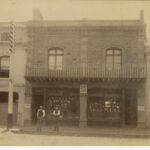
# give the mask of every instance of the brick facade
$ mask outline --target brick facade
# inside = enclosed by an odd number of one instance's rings
[[[63,65],[72,66],[80,66],[81,62],[82,54],[85,53],[82,49],[86,46],[87,64],[92,65],[104,64],[105,62],[106,48],[117,47],[122,49],[122,64],[131,63],[140,63],[144,61],[144,53],[145,25],[141,23],[139,26],[133,25],[135,26],[123,26],[119,25],[111,28],[111,22],[110,25],[105,27],[101,26],[95,27],[97,26],[88,27],[88,25],[82,26],[65,27],[61,26],[61,21],[59,26],[51,26],[51,21],[45,28],[45,23],[41,21],[40,23],[33,22],[31,27],[29,23],[27,32],[29,39],[29,47],[33,47],[28,49],[28,57],[32,56],[32,60],[29,60],[29,63],[32,62],[32,64],[44,65],[44,66],[48,65],[48,48],[59,47],[64,49],[64,60]],[[87,43],[84,46],[82,40],[84,32],[86,32]]]
[[[14,81],[15,89],[19,96],[18,111],[18,124],[22,125],[33,121],[35,116],[37,107],[41,104],[48,110],[50,99],[56,98],[62,98],[61,101],[65,99],[76,99],[73,104],[77,106],[77,115],[73,121],[77,121],[80,127],[85,127],[94,123],[92,116],[89,112],[91,106],[98,104],[102,108],[100,115],[101,120],[95,120],[106,123],[108,120],[112,123],[119,123],[119,125],[132,124],[137,127],[142,127],[149,126],[148,108],[149,100],[148,89],[149,81],[146,77],[146,73],[145,44],[145,25],[143,20],[110,21],[81,20],[79,21],[46,21],[37,19],[24,23],[16,23],[15,38],[15,59],[15,77]],[[121,63],[122,67],[134,64],[135,68],[130,67],[129,69],[118,72],[105,72],[106,58],[106,48],[117,48],[121,49]],[[63,69],[60,71],[54,70],[49,71],[48,67],[48,50],[52,48],[59,48],[63,49]],[[112,110],[103,107],[106,105],[108,98],[112,103],[112,98],[117,99],[116,101],[119,101],[119,110],[112,108]],[[8,42],[0,42],[0,56],[8,55]],[[8,91],[8,78],[7,81],[0,81],[0,91]],[[0,33],[4,31],[8,31],[9,24],[0,26]],[[85,93],[80,92],[82,86],[86,87]],[[114,116],[106,115],[114,109]],[[73,69],[65,72],[63,72],[65,67]],[[105,66],[101,72],[100,68],[94,69],[100,66]],[[28,74],[28,67],[30,67],[31,74]],[[138,68],[143,65],[145,68]],[[87,70],[88,67],[94,70]],[[80,70],[75,70],[75,68],[80,68]],[[44,72],[41,68],[45,68]],[[47,121],[49,119],[47,113]],[[79,103],[74,103],[79,100]],[[129,110],[129,107],[134,108]],[[51,73],[55,73],[52,76]]]

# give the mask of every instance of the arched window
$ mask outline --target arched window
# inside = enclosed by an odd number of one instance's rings
[[[116,48],[112,47],[114,48],[110,48],[106,50],[106,65],[107,69],[111,70],[110,69],[112,70],[113,69],[120,69],[121,65],[121,58],[122,60],[121,55],[121,49],[117,48]]]
[[[56,69],[57,70],[62,70],[63,64],[63,50],[59,48],[51,48],[53,49],[49,49],[49,69],[52,70]]]

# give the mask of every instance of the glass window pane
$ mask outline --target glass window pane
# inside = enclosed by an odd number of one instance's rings
[[[113,50],[107,50],[107,55],[112,55],[113,54]]]
[[[114,68],[116,69],[120,69],[121,68],[121,64],[114,64]]]
[[[62,63],[62,56],[57,56],[56,59],[57,64],[58,63]]]
[[[49,69],[55,69],[55,56],[49,56]]]
[[[114,64],[115,64],[118,63],[116,64],[121,64],[121,56],[114,56]]]
[[[63,54],[63,51],[61,50],[57,50],[57,54]]]
[[[55,54],[55,50],[51,50],[50,49],[49,54]]]
[[[107,56],[107,58],[106,62],[107,60],[106,65],[107,69],[110,70],[113,68],[113,56]]]
[[[2,57],[1,60],[1,69],[8,69],[9,67],[9,57]]]
[[[108,64],[113,64],[113,57],[111,56],[107,56],[107,61],[106,59],[107,63]]]
[[[114,50],[114,55],[121,55],[121,51],[119,50]]]
[[[57,56],[56,59],[56,69],[62,69],[62,56]]]

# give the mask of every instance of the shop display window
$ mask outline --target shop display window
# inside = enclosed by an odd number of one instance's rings
[[[61,111],[61,116],[59,117],[63,119],[72,118],[79,118],[79,98],[74,96],[60,97],[62,96],[50,96],[48,97],[47,110],[47,118],[53,118],[53,117],[52,113],[56,106],[58,106]]]
[[[120,117],[120,97],[91,97],[93,98],[89,98],[88,105],[88,118],[95,119],[106,119],[104,120],[111,119],[119,119]]]
[[[118,99],[114,97],[115,98],[111,98],[107,100],[105,100],[104,105],[104,112],[109,112],[113,113],[120,112],[120,108],[119,99]]]

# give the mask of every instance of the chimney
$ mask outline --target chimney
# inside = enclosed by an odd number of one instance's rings
[[[43,17],[39,9],[38,8],[34,8],[36,9],[33,9],[33,20],[38,21],[43,20]]]
[[[145,23],[144,22],[144,10],[141,10],[140,13],[140,18],[141,22]]]

